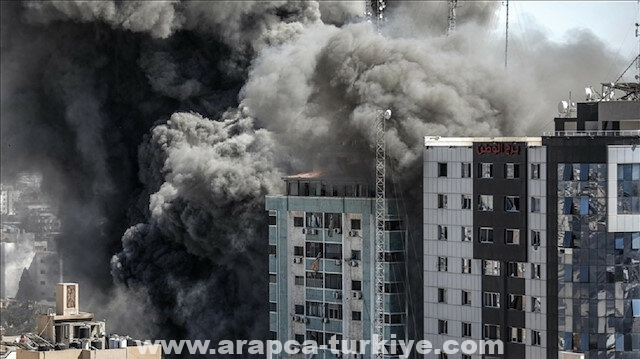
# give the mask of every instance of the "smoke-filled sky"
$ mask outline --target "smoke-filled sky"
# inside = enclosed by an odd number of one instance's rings
[[[188,339],[261,339],[267,335],[267,240],[264,195],[282,193],[281,175],[332,166],[331,156],[317,157],[338,147],[350,149],[353,161],[372,165],[373,120],[377,109],[391,108],[394,116],[387,124],[388,161],[394,177],[408,188],[419,188],[421,147],[424,135],[535,135],[550,127],[558,101],[569,91],[606,80],[609,67],[624,68],[628,60],[615,54],[588,30],[576,30],[569,42],[559,44],[549,40],[543,31],[527,33],[527,46],[503,69],[503,38],[496,35],[493,21],[501,3],[467,2],[459,9],[457,32],[445,37],[446,13],[438,2],[390,2],[381,35],[361,17],[363,3],[292,1],[184,1],[2,2],[1,155],[3,179],[21,170],[43,171],[45,191],[58,199],[63,227],[58,246],[65,259],[65,280],[81,282],[82,306],[109,318],[109,330],[141,336]],[[421,208],[421,195],[408,194],[409,207]]]

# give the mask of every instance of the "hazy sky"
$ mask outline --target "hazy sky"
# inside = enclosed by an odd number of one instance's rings
[[[515,41],[520,36],[526,40],[527,32],[535,28],[545,30],[554,41],[561,42],[568,41],[571,34],[567,31],[575,28],[590,29],[608,45],[611,50],[629,59],[629,64],[638,53],[639,38],[635,36],[635,23],[640,21],[640,6],[637,0],[619,1],[516,1],[509,1],[509,31]],[[498,29],[504,33],[505,25],[505,6],[501,6]],[[625,69],[619,69],[617,74]]]

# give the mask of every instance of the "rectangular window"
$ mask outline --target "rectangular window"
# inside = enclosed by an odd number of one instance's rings
[[[448,228],[445,226],[439,225],[437,226],[438,232],[438,240],[447,240],[448,238]]]
[[[277,312],[277,304],[274,302],[269,302],[269,311],[272,312]]]
[[[462,163],[461,166],[461,177],[464,178],[470,178],[471,176],[471,163]]]
[[[531,175],[531,179],[540,179],[540,164],[536,163],[537,164],[531,164],[530,167]]]
[[[484,339],[500,339],[500,325],[485,324],[483,328],[483,335]]]
[[[517,196],[505,196],[505,211],[510,212],[519,212],[520,210],[520,204],[519,197]]]
[[[352,320],[357,321],[361,321],[362,319],[362,313],[359,311],[352,311]]]
[[[270,255],[274,255],[275,257],[277,249],[276,245],[269,245],[268,254]]]
[[[446,303],[446,296],[447,292],[446,289],[442,288],[438,288],[438,303]]]
[[[323,273],[307,272],[306,273],[306,286],[309,287],[318,288],[322,288],[323,284]]]
[[[294,227],[304,227],[304,221],[303,217],[293,217]]]
[[[404,315],[402,314],[385,314],[384,317],[384,322],[388,324],[400,324],[404,323]]]
[[[632,314],[634,318],[640,317],[640,299],[632,299]]]
[[[514,262],[508,262],[507,265],[507,272],[508,276],[513,277],[518,277],[523,278],[525,273],[526,267],[526,263]]]
[[[327,305],[327,317],[331,319],[337,319],[341,320],[343,319],[342,310],[342,305],[340,304],[336,304],[330,303],[328,304]]]
[[[519,168],[520,168],[519,164],[512,163],[509,163],[505,164],[505,178],[508,179],[516,179],[520,178]]]
[[[462,273],[467,274],[471,274],[471,270],[472,260],[467,258],[462,258]]]
[[[525,299],[524,295],[513,294],[509,294],[509,309],[518,310],[524,310],[525,306],[524,301],[526,300]]]
[[[483,306],[486,307],[496,308],[500,308],[500,293],[490,292],[483,292]]]
[[[323,313],[322,314],[323,303],[317,302],[307,301],[306,304],[306,315],[308,316],[321,317]]]
[[[447,177],[447,163],[438,163],[438,176],[441,177]]]
[[[493,196],[491,195],[479,195],[478,198],[478,210],[481,211],[493,211]]]
[[[269,274],[269,282],[272,283],[277,283],[277,278],[276,274]],[[41,282],[41,284],[44,284],[44,282]]]
[[[487,227],[481,227],[479,230],[479,242],[482,243],[493,243],[493,228]]]
[[[302,276],[295,276],[295,280],[294,281],[295,285],[304,285],[304,277]]]
[[[524,343],[526,339],[526,330],[522,328],[511,327],[510,330],[510,341],[514,343]]]
[[[311,242],[307,242],[306,245],[306,257],[316,258],[318,255],[322,255],[323,249],[323,244],[321,243]]]
[[[304,254],[304,247],[300,246],[294,246],[294,256],[303,256]]]
[[[484,261],[483,262],[483,274],[485,275],[496,276],[500,276],[501,270],[500,262],[495,260],[486,260]]]
[[[438,208],[447,208],[447,195],[443,194],[438,194]]]
[[[438,261],[437,265],[438,271],[445,272],[447,271],[448,265],[448,259],[445,257],[438,257]]]
[[[462,290],[461,293],[461,301],[462,305],[471,305],[471,292]]]
[[[532,264],[532,279],[541,279],[541,265],[539,264]]]
[[[359,219],[351,219],[351,229],[354,230],[360,230],[361,228],[361,220]]]
[[[534,230],[532,230],[531,233],[531,243],[535,250],[536,249],[541,245],[540,235],[540,231]]]
[[[531,307],[531,311],[535,313],[540,313],[542,305],[541,304],[541,299],[537,297],[532,297],[531,300],[532,300]]]
[[[359,250],[352,250],[351,253],[351,260],[361,260],[361,251]]]
[[[342,275],[336,274],[326,274],[325,277],[325,287],[331,289],[342,289]]]
[[[342,259],[342,245],[340,244],[331,244],[327,243],[326,245],[325,243],[325,252],[323,256],[324,258],[331,259],[339,260]]]
[[[472,241],[472,235],[473,231],[472,227],[466,226],[462,226],[464,227],[461,227],[462,232],[461,235],[462,241]]]
[[[480,163],[479,166],[479,177],[482,178],[493,178],[493,164],[491,163]]]
[[[466,322],[462,322],[462,327],[461,331],[462,333],[462,337],[471,337],[472,333],[471,332],[471,323]]]
[[[275,211],[270,211],[269,214],[269,225],[276,225],[277,223],[277,217]]]
[[[538,197],[531,197],[531,212],[534,213],[540,213],[541,211],[541,199]]]
[[[294,308],[295,314],[302,315],[304,315],[305,311],[305,306],[303,305],[294,305]]]
[[[464,209],[472,209],[472,199],[471,195],[466,194],[462,194],[464,195],[461,195],[461,208]]]
[[[362,289],[362,282],[357,280],[354,280],[350,283],[352,283],[352,290],[357,291],[361,291]]]
[[[540,346],[542,341],[541,339],[542,337],[540,332],[538,331],[533,330],[531,331],[532,337],[532,345],[535,346]]]
[[[448,332],[448,322],[445,320],[438,320],[438,333],[441,334],[447,334]]]
[[[519,245],[520,243],[520,230],[518,229],[506,229],[505,232],[505,243],[511,245]]]

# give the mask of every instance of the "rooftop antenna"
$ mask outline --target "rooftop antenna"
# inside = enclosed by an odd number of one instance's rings
[[[448,35],[452,34],[455,30],[456,26],[456,14],[455,10],[458,5],[458,0],[448,0],[448,5],[449,9],[448,16],[448,22],[447,35]]]
[[[507,68],[508,62],[508,45],[509,25],[509,2],[510,1],[506,0],[506,12],[505,41],[505,55],[504,59],[505,69]]]

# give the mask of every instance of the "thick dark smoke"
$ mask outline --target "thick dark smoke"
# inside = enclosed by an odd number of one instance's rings
[[[87,308],[110,318],[109,330],[153,337],[196,339],[263,339],[267,335],[266,234],[264,195],[280,193],[281,174],[311,170],[317,153],[337,145],[351,144],[354,158],[367,166],[372,163],[373,119],[378,108],[391,108],[395,116],[388,123],[387,142],[394,188],[406,198],[414,238],[421,238],[420,158],[423,135],[537,135],[549,126],[558,100],[590,83],[612,80],[604,76],[611,67],[622,68],[626,60],[614,57],[605,46],[588,33],[578,33],[568,45],[557,45],[531,32],[510,63],[508,71],[503,70],[503,40],[488,30],[497,5],[470,1],[458,12],[458,31],[445,37],[446,5],[434,2],[391,3],[382,36],[361,19],[363,3],[296,1],[163,2],[63,1],[49,2],[2,3],[2,159],[3,177],[21,170],[42,170],[47,191],[59,200],[63,231],[58,245],[65,258],[65,280],[80,281]]]

